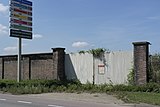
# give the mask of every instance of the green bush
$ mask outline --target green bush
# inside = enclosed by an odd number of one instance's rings
[[[88,82],[87,84],[81,84],[79,81],[75,80],[65,81],[49,80],[30,80],[22,81],[18,83],[16,81],[8,80],[0,80],[0,91],[5,92],[11,93],[14,94],[35,94],[53,92],[67,92],[71,93],[76,92],[81,92],[98,93],[105,93],[122,91],[131,92],[149,92],[160,93],[160,84],[154,83],[150,83],[143,85],[138,86],[130,85],[121,85],[123,84],[115,85],[110,84],[98,85],[94,85]]]
[[[8,87],[10,87],[16,84],[16,81],[12,80],[0,80],[0,89]]]

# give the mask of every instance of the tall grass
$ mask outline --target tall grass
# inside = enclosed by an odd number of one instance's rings
[[[66,81],[48,80],[28,80],[22,81],[18,83],[16,81],[8,80],[0,80],[0,91],[6,93],[4,92],[15,94],[35,94],[53,92],[67,92],[71,93],[76,92],[81,92],[98,93],[104,93],[121,91],[132,92],[149,92],[160,93],[160,84],[153,83],[149,83],[144,85],[139,86],[129,85],[121,85],[123,84],[117,85],[108,84],[100,85],[94,85],[90,83],[85,84],[81,84],[80,82],[76,80]]]

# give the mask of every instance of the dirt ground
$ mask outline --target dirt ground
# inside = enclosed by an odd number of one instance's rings
[[[119,100],[116,98],[110,95],[104,94],[103,94],[95,93],[97,94],[93,93],[95,94],[83,93],[78,94],[74,93],[45,93],[47,94],[42,94],[32,95],[30,96],[39,97],[43,97],[43,98],[45,97],[51,99],[55,99],[66,100],[70,100],[74,101],[72,100],[78,101],[95,102],[99,103],[112,104],[124,104],[124,102],[120,100]]]

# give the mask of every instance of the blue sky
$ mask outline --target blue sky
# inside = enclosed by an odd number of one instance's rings
[[[148,41],[152,44],[149,50],[153,53],[160,52],[160,0],[30,0],[34,2],[33,3],[33,30],[34,38],[31,40],[23,39],[23,53],[46,52],[51,52],[51,48],[60,47],[64,47],[68,53],[71,52],[76,52],[80,50],[86,50],[96,48],[104,48],[108,49],[112,51],[127,50],[133,50],[132,42],[139,41]],[[9,37],[9,0],[0,0],[0,55],[9,54],[17,54],[17,38]]]

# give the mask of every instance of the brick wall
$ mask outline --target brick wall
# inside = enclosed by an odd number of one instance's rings
[[[21,66],[22,64],[21,71],[21,76],[23,80],[34,79],[56,79],[63,80],[65,76],[64,72],[64,59],[61,57],[64,57],[65,53],[64,50],[66,49],[62,48],[54,48],[53,51],[54,49],[53,53],[48,53],[30,54],[22,55],[22,61]],[[0,56],[0,79],[7,79],[16,80],[17,78],[17,55],[9,55],[7,56]],[[59,76],[58,75],[58,74],[63,74]],[[57,67],[54,67],[55,66]]]
[[[17,63],[16,58],[17,60],[16,56],[8,57],[10,56],[6,57],[3,58],[4,62],[4,71],[3,69],[4,75],[4,79],[9,79],[13,80],[16,79],[17,75]]]
[[[53,69],[53,61],[54,57],[53,59],[52,54],[53,53],[46,55],[37,55],[35,56],[37,57],[33,56],[30,58],[31,68],[31,79],[53,79],[53,72],[56,72],[56,69]]]

